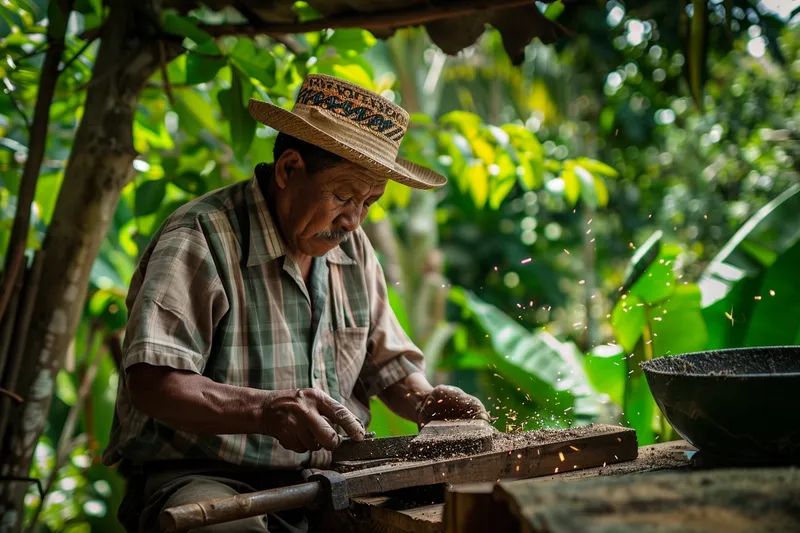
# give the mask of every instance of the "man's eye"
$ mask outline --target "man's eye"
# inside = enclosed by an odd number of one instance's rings
[[[334,194],[335,197],[339,202],[344,203],[348,201],[350,199],[348,198],[344,198]]]

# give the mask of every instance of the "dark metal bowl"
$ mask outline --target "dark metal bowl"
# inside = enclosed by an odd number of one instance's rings
[[[705,454],[740,462],[759,464],[800,462],[800,347],[758,347],[701,352],[649,360],[641,365],[656,402],[665,416],[679,434]]]

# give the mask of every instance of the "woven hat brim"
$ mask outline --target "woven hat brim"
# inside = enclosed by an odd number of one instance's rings
[[[399,157],[394,160],[382,159],[349,142],[345,139],[335,137],[298,115],[273,104],[252,99],[248,102],[250,115],[257,121],[273,128],[278,131],[307,142],[374,171],[388,179],[418,189],[429,189],[441,187],[448,181],[446,177],[425,167]]]

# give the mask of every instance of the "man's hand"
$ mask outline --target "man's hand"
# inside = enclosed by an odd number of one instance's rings
[[[458,387],[444,385],[440,385],[433,388],[424,400],[418,412],[417,423],[421,427],[433,420],[478,419],[490,420],[488,413],[479,399],[466,393]]]
[[[263,407],[263,425],[262,433],[276,438],[284,448],[300,453],[322,449],[333,450],[340,444],[341,439],[331,424],[339,424],[351,439],[358,442],[365,438],[365,429],[359,420],[343,405],[320,390],[307,388],[306,389],[269,391]]]

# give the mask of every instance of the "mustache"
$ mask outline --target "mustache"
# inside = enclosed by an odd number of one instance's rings
[[[315,235],[317,237],[326,239],[337,240],[344,242],[349,238],[351,233],[347,231],[328,231],[324,232],[321,232]]]

